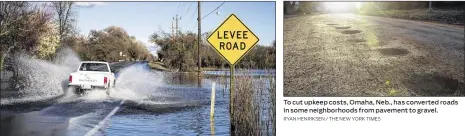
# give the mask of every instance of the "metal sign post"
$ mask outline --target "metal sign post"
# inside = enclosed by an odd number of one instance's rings
[[[231,129],[231,135],[234,135],[235,128],[234,125],[234,99],[235,95],[234,90],[234,78],[235,64],[245,56],[255,45],[260,39],[236,16],[236,15],[232,14],[206,39],[219,55],[220,54],[229,64],[230,68],[230,94],[229,109],[231,126],[230,131]]]
[[[234,107],[233,109],[234,105],[234,71],[235,65],[230,65],[230,115],[233,115],[234,111]]]

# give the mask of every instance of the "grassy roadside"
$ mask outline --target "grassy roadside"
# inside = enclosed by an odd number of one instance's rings
[[[464,20],[463,16],[464,10],[434,10],[430,13],[428,9],[414,9],[412,10],[385,10],[363,11],[359,12],[359,14],[363,15],[374,16],[387,17],[401,19],[415,20],[422,21],[434,22],[448,24],[459,25],[463,25]]]
[[[162,62],[156,62],[152,61],[148,63],[148,66],[152,69],[162,71],[171,71],[170,69],[166,68]]]

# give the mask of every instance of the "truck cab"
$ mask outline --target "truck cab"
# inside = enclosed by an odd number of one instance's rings
[[[70,74],[69,78],[69,82],[68,86],[73,89],[75,93],[80,94],[84,93],[86,90],[101,89],[105,89],[108,95],[109,93],[109,89],[115,86],[115,75],[109,64],[110,63],[98,61],[83,61],[80,65],[76,72]]]

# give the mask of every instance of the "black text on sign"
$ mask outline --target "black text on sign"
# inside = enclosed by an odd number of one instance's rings
[[[237,40],[244,39],[248,39],[247,35],[249,31],[217,31],[217,38],[220,39],[228,39]],[[219,46],[220,46],[219,50],[244,50],[246,49],[246,45],[245,42],[240,42],[238,41],[234,42],[230,42],[222,41]]]

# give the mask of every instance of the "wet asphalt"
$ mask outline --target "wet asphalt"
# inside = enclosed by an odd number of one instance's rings
[[[121,100],[115,99],[91,100],[85,99],[82,97],[75,95],[71,95],[66,92],[65,94],[49,99],[24,103],[18,103],[10,105],[2,105],[0,114],[1,124],[1,136],[27,136],[31,135],[38,136],[46,136],[55,135],[59,136],[64,135],[83,135],[96,126],[121,102]],[[127,67],[134,64],[145,63],[143,62],[123,61],[125,62],[117,62],[111,63],[111,67],[118,71],[123,68]],[[96,134],[99,135],[103,134],[100,129]]]

